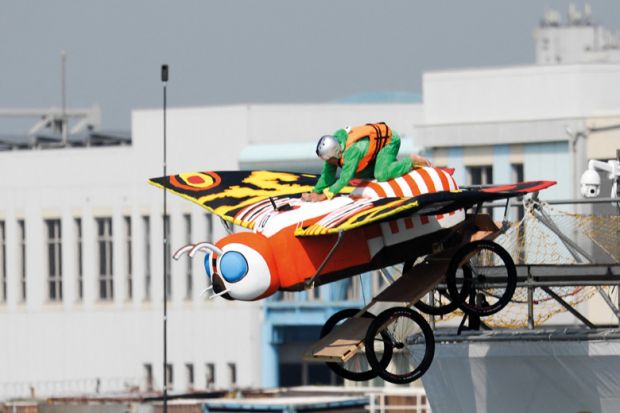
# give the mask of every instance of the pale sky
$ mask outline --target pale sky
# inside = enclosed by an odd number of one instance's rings
[[[67,51],[67,99],[69,107],[102,106],[103,129],[129,129],[131,109],[161,107],[160,65],[170,64],[171,77],[168,87],[168,106],[188,106],[237,103],[278,102],[327,102],[360,93],[386,91],[421,93],[421,77],[424,70],[526,64],[534,62],[533,32],[547,7],[559,9],[565,22],[569,1],[502,0],[434,1],[404,0],[115,0],[1,0],[0,5],[0,108],[23,108],[61,106],[60,57],[62,49]],[[620,0],[600,0],[591,2],[595,22],[615,31],[620,30]],[[574,2],[582,10],[584,2]]]

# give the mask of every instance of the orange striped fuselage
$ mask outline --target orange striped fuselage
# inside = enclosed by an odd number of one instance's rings
[[[231,297],[244,300],[265,298],[278,290],[298,290],[303,288],[305,281],[315,275],[337,240],[337,235],[296,237],[293,232],[300,226],[306,226],[329,217],[328,225],[338,225],[340,218],[353,215],[365,206],[358,200],[391,197],[412,197],[431,192],[459,190],[457,184],[449,173],[441,169],[425,167],[413,170],[404,176],[385,182],[369,181],[357,186],[349,196],[340,196],[318,203],[311,203],[298,200],[291,202],[292,209],[279,211],[272,209],[256,217],[257,226],[253,232],[242,232],[228,235],[215,244],[224,251],[250,248],[258,254],[245,254],[249,277],[262,278],[254,297],[250,294],[235,296],[235,283],[225,283]],[[318,285],[370,270],[396,264],[428,253],[434,238],[438,238],[440,233],[462,222],[466,218],[463,209],[441,215],[412,215],[380,223],[374,223],[344,232],[340,244],[314,281]],[[214,258],[212,271],[216,273],[223,269],[217,268],[219,261]],[[261,273],[251,273],[255,268]]]

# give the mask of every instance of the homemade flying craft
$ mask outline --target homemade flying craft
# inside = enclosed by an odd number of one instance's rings
[[[373,270],[379,270],[393,282],[379,294],[363,309],[349,309],[334,314],[323,327],[321,340],[312,347],[306,357],[313,360],[325,361],[334,372],[349,380],[368,380],[378,376],[395,383],[407,383],[419,378],[429,368],[434,352],[433,332],[424,317],[410,308],[413,304],[421,311],[432,314],[445,314],[459,308],[468,315],[485,316],[498,312],[510,301],[516,285],[516,272],[510,254],[491,240],[501,232],[488,215],[479,213],[485,202],[515,197],[547,188],[556,183],[552,181],[537,181],[460,190],[449,169],[424,167],[387,182],[356,180],[333,199],[315,203],[301,201],[301,193],[310,191],[317,180],[317,175],[267,171],[214,171],[186,173],[151,179],[151,183],[199,204],[226,222],[250,230],[230,234],[214,243],[201,242],[184,246],[173,255],[176,260],[187,253],[191,258],[198,252],[205,252],[204,263],[213,297],[247,301],[263,299],[279,291],[299,291]],[[374,305],[386,302],[406,305],[387,309],[376,317],[367,310]],[[401,276],[396,281],[386,268],[403,263]],[[426,301],[420,300],[439,285]],[[473,214],[465,212],[474,206]]]

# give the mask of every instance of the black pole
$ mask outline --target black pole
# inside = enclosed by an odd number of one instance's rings
[[[166,191],[164,188],[163,193],[163,269],[163,412],[167,413],[167,383],[168,379],[167,374],[167,284],[167,245],[168,241],[167,202]],[[163,176],[167,176],[167,164],[166,156],[167,150],[166,146],[167,138],[166,111],[167,92],[168,70],[168,65],[162,65],[161,70],[161,79],[163,83]]]

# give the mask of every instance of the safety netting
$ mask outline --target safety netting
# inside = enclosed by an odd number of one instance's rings
[[[612,265],[620,262],[620,216],[579,214],[565,211],[545,204],[531,202],[522,208],[522,219],[507,226],[505,230],[495,241],[504,247],[511,255],[517,266],[571,266]],[[484,318],[483,322],[493,328],[528,328],[528,288],[517,288],[510,303],[498,313]],[[562,285],[548,288],[569,305],[573,307],[588,300],[599,291],[613,297],[617,294],[615,286],[596,286]],[[541,288],[534,288],[532,300],[534,306],[533,317],[534,326],[540,326],[559,313],[566,311],[565,307]],[[434,321],[440,323],[456,316],[463,316],[457,311]],[[484,292],[492,296],[493,290]]]

